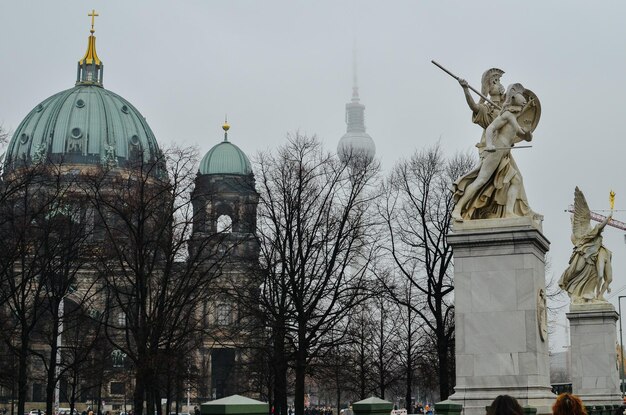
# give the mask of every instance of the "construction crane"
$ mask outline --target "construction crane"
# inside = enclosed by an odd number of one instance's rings
[[[607,225],[613,227],[626,231],[626,223],[611,218]],[[608,217],[601,214],[596,211],[590,211],[590,219],[594,221],[603,222]],[[611,207],[610,212],[614,212],[614,205],[615,193],[611,190],[609,194],[609,198],[610,206]],[[573,214],[574,212],[574,205],[569,205],[566,211]]]
[[[626,231],[626,223],[624,222],[612,219],[606,225],[617,228]],[[608,217],[594,211],[590,211],[590,216],[591,220],[599,222],[603,221]],[[574,205],[569,205],[566,211],[573,214],[574,212]]]

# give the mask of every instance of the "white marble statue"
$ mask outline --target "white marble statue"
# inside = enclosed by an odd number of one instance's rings
[[[539,101],[533,92],[526,89],[520,84],[513,84],[508,87],[503,105],[497,116],[490,122],[485,131],[485,142],[479,166],[455,181],[453,188],[456,205],[451,215],[455,221],[478,219],[506,218],[527,216],[536,219],[541,218],[530,209],[524,188],[522,176],[511,154],[511,148],[522,140],[531,141],[533,131],[538,123],[541,111]]]
[[[572,304],[579,304],[605,302],[604,294],[611,291],[609,286],[612,280],[611,253],[602,243],[602,231],[611,218],[612,214],[599,224],[592,228],[590,224],[591,217],[589,208],[582,192],[576,186],[574,197],[574,213],[572,217],[572,234],[571,239],[574,246],[568,267],[563,273],[559,281],[559,286],[569,294]]]

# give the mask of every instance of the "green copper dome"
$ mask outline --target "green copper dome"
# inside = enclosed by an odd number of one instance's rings
[[[98,164],[113,167],[155,162],[160,158],[161,153],[153,133],[143,117],[136,108],[123,98],[116,94],[103,88],[103,64],[96,54],[93,18],[98,15],[93,12],[91,33],[89,37],[87,51],[84,57],[78,61],[76,86],[51,96],[36,106],[18,126],[9,144],[5,157],[5,171],[33,164],[46,163],[58,163],[80,165],[91,165]]]
[[[75,87],[58,93],[41,102],[29,113],[16,130],[8,147],[6,155],[6,167],[14,167],[47,161],[57,163],[86,164],[106,164],[110,166],[123,166],[130,162],[151,162],[159,157],[159,149],[153,133],[142,115],[125,99],[114,93],[94,84],[79,84]]]
[[[224,141],[216,145],[208,151],[201,161],[199,169],[199,174],[225,174],[246,175],[252,173],[251,165],[249,160],[245,153],[235,145],[225,139]]]

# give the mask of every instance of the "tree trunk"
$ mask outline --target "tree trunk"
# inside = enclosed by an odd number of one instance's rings
[[[299,349],[296,354],[295,371],[295,415],[304,415],[305,382],[306,374],[306,356],[307,358],[304,342],[299,342]]]
[[[359,358],[359,362],[360,370],[359,378],[360,400],[366,399],[366,374],[365,355],[364,348],[362,345],[361,352]]]
[[[52,306],[53,317],[51,338],[50,345],[50,353],[47,377],[46,390],[46,414],[56,414],[53,410],[59,408],[53,408],[55,397],[56,382],[59,380],[56,377],[57,359],[59,328],[59,306],[58,303]]]
[[[74,412],[77,394],[77,386],[79,381],[78,370],[74,370],[70,373],[72,373],[72,377],[71,390],[69,398],[70,410],[70,415],[74,415]]]
[[[277,415],[288,415],[287,396],[287,374],[288,368],[285,350],[285,333],[283,329],[279,329],[275,331],[274,342],[274,348],[272,356],[273,360],[273,369],[275,373],[274,380],[274,413]]]
[[[449,395],[450,388],[449,375],[449,366],[448,341],[444,334],[442,337],[438,336],[437,343],[437,350],[439,365],[438,369],[439,379],[439,384],[440,400],[442,401],[447,399]]]
[[[276,372],[274,382],[274,413],[277,415],[288,415],[287,396],[287,369],[286,364],[281,364],[276,367]]]
[[[408,413],[413,413],[412,406],[412,388],[413,380],[412,365],[407,365],[406,380],[405,403],[406,408]]]
[[[144,381],[141,369],[137,369],[135,376],[135,389],[133,395],[133,410],[135,415],[143,415],[143,407],[145,388]]]
[[[409,328],[409,332],[407,342],[406,357],[407,361],[406,368],[406,379],[405,402],[405,406],[408,413],[413,413],[412,402],[413,371],[413,360],[412,351],[413,347],[412,340],[412,333]]]
[[[18,387],[18,409],[17,413],[20,415],[25,413],[25,409],[26,397],[28,389],[27,380],[28,349],[29,344],[28,341],[28,335],[22,332],[20,349],[19,362]]]
[[[156,366],[153,369],[152,381],[151,382],[152,397],[155,407],[155,415],[162,415],[161,395],[161,391],[159,379],[159,372]],[[149,414],[153,414],[150,411]]]
[[[153,390],[150,385],[149,382],[146,382],[145,390],[146,400],[146,415],[154,415],[155,410]]]
[[[337,369],[335,372],[336,395],[337,409],[337,415],[340,415],[341,411],[341,383],[339,367],[337,365]]]

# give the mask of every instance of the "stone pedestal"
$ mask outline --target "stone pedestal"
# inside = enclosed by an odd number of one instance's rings
[[[572,374],[572,392],[580,397],[588,408],[593,405],[608,405],[621,403],[621,396],[619,382],[617,348],[616,322],[619,316],[612,305],[608,303],[596,304],[570,305],[570,312],[566,314],[570,323]]]
[[[484,415],[486,407],[501,393],[516,397],[521,405],[537,408],[539,414],[550,413],[554,398],[549,385],[549,365],[545,302],[545,255],[549,247],[549,242],[537,227],[537,223],[527,218],[474,220],[456,224],[448,239],[454,250],[454,258],[456,345],[456,380],[455,393],[448,399],[463,405],[464,415]]]

